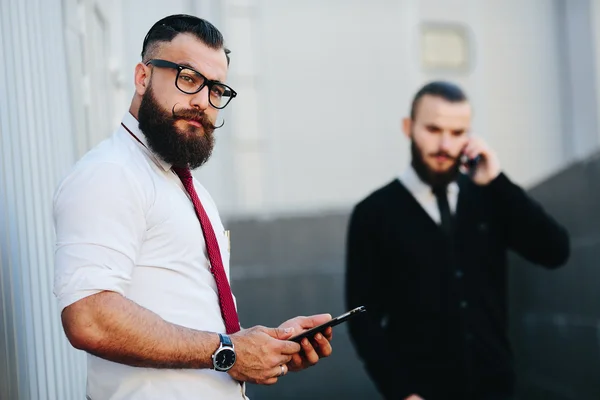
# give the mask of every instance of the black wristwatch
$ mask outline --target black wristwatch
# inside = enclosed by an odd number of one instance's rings
[[[233,344],[229,336],[224,334],[219,333],[220,341],[220,347],[216,350],[212,356],[213,366],[215,370],[225,372],[229,370],[234,366],[236,359],[236,355]]]

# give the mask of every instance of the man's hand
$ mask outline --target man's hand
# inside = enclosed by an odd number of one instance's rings
[[[292,355],[291,361],[287,364],[290,371],[299,371],[314,365],[318,362],[320,358],[328,357],[332,352],[332,348],[330,344],[332,337],[332,328],[328,327],[322,334],[317,334],[312,341],[305,337],[301,342],[302,352]],[[307,317],[301,316],[291,319],[281,324],[279,328],[294,328],[294,336],[300,334],[304,331],[325,323],[332,319],[331,314],[320,314]]]
[[[501,171],[500,164],[497,156],[493,150],[489,148],[487,144],[482,139],[475,137],[471,137],[463,152],[469,159],[473,159],[478,155],[482,156],[472,175],[472,180],[478,185],[487,185],[499,175]]]
[[[410,396],[405,399],[406,400],[424,400],[423,398],[417,395],[414,394]]]
[[[295,332],[293,328],[269,328],[258,326],[240,331],[230,336],[236,352],[236,361],[234,365],[228,372],[234,379],[258,384],[271,385],[277,382],[278,378],[287,372],[287,364],[292,359],[292,355],[297,354],[301,348],[299,344],[288,340]]]

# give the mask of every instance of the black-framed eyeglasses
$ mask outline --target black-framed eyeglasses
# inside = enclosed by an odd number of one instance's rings
[[[169,68],[178,70],[175,80],[175,86],[182,92],[188,94],[194,94],[200,92],[204,87],[208,87],[208,93],[209,102],[214,108],[221,109],[225,108],[229,103],[238,94],[232,88],[220,82],[207,79],[207,78],[197,71],[189,67],[168,61],[159,59],[153,59],[146,62],[146,65],[152,65],[161,68]]]

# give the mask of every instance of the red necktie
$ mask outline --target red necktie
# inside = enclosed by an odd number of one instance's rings
[[[221,312],[226,328],[226,333],[231,334],[240,331],[240,325],[231,290],[223,265],[218,243],[211,223],[202,205],[193,185],[193,178],[190,170],[186,168],[172,167],[173,170],[180,178],[193,203],[198,218],[200,222],[206,244],[206,248],[211,266],[211,271],[213,275],[217,286]]]

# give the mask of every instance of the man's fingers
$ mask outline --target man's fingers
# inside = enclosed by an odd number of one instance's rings
[[[293,356],[291,355],[281,355],[278,360],[277,365],[285,364],[289,363],[292,359]],[[298,354],[297,352],[296,354]]]
[[[332,339],[333,333],[333,329],[334,328],[330,327],[323,332],[323,336],[329,341],[333,340]]]
[[[290,364],[295,368],[299,368],[303,365],[303,361],[302,357],[300,353],[297,353],[293,355],[292,354]]]
[[[324,314],[320,314],[314,315],[307,317],[309,322],[311,325],[308,327],[302,326],[305,328],[311,328],[325,323],[331,320],[332,318],[331,314],[326,313]]]
[[[332,349],[331,345],[324,335],[318,334],[315,336],[315,340],[318,345],[317,348],[318,355],[321,357],[327,357],[332,354]]]
[[[282,365],[278,365],[270,370],[268,375],[273,378],[278,378],[283,376],[287,374],[288,370],[288,368],[286,364],[280,364]]]
[[[310,329],[317,326],[327,322],[332,319],[331,314],[316,314],[318,315],[306,316],[299,316],[291,320],[297,324],[303,329]]]
[[[271,378],[270,378],[258,383],[264,385],[272,385],[276,383],[277,383],[278,379],[275,377]]]
[[[477,155],[481,155],[485,157],[489,151],[489,149],[486,144],[481,141],[477,140],[471,140],[464,150],[464,154],[471,159],[475,158]]]
[[[294,328],[290,327],[288,328],[265,328],[264,331],[270,336],[276,339],[281,340],[286,340],[290,338],[294,335]]]
[[[279,350],[281,354],[288,355],[292,355],[297,353],[301,350],[301,346],[297,343],[292,341],[285,340],[285,341],[280,342],[280,346]]]
[[[306,338],[301,341],[302,349],[304,353],[304,357],[308,363],[312,365],[316,364],[319,360],[319,357],[314,348],[308,339],[307,340]]]
[[[284,376],[288,371],[287,365],[283,364],[270,369],[266,375],[268,376],[267,378],[256,380],[256,384],[267,385],[272,385],[278,382],[278,378]]]
[[[480,152],[480,146],[479,146],[476,144],[471,143],[464,149],[464,153],[467,157],[472,159],[473,158]]]

